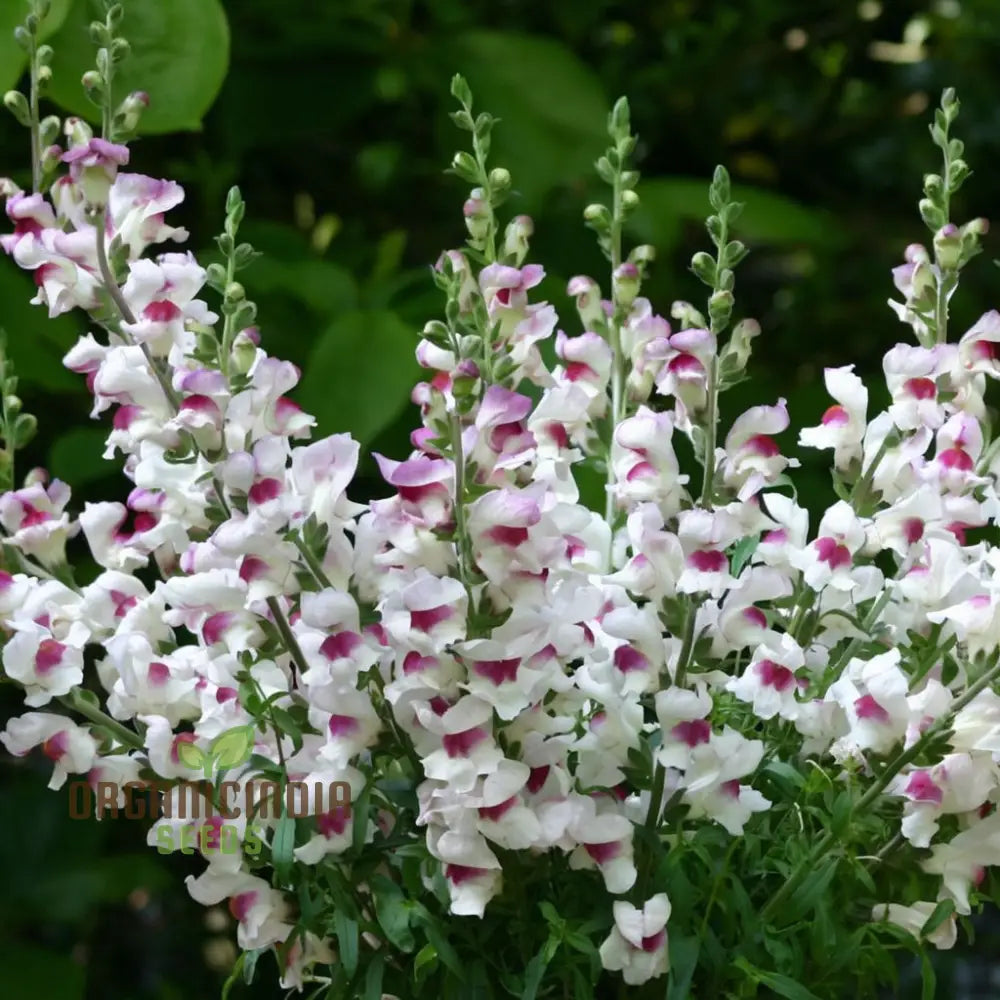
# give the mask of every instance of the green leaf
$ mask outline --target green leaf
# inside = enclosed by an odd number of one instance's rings
[[[730,572],[733,577],[738,577],[741,571],[748,563],[759,544],[760,540],[759,536],[748,536],[738,541],[733,548],[731,558],[731,567]]]
[[[14,87],[27,67],[27,54],[13,38],[15,28],[23,24],[29,9],[27,3],[16,0],[5,0],[0,6],[0,94]],[[40,26],[39,39],[44,41],[57,31],[66,18],[74,0],[52,0],[50,11]]]
[[[358,310],[344,315],[327,327],[310,354],[297,397],[299,404],[318,419],[320,433],[348,432],[363,445],[372,441],[381,430],[393,423],[409,404],[412,387],[422,374],[413,354],[418,341],[416,332],[391,311]]]
[[[669,939],[670,972],[667,1000],[687,1000],[697,963],[700,947],[700,943],[698,937],[670,934]]]
[[[609,103],[597,75],[562,42],[520,33],[482,30],[447,39],[446,63],[459,65],[467,76],[477,106],[498,116],[499,122],[493,134],[493,149],[490,166],[502,165],[511,171],[520,211],[536,209],[550,190],[559,185],[571,186],[593,177],[593,165],[607,144],[606,126]]]
[[[293,861],[293,854],[295,843],[295,820],[286,813],[283,806],[281,816],[275,828],[272,839],[272,865],[281,883],[288,883]]]
[[[247,953],[242,953],[239,957],[233,967],[229,975],[223,984],[221,992],[221,1000],[228,1000],[233,987],[236,983],[244,969],[247,958]],[[252,976],[251,979],[245,979],[246,983],[252,982]]]
[[[797,981],[782,974],[764,971],[754,966],[742,956],[738,956],[735,960],[734,964],[749,975],[754,982],[764,985],[782,997],[792,1000],[821,1000],[817,996]]]
[[[146,91],[151,101],[140,119],[139,133],[152,134],[200,130],[202,118],[214,102],[225,78],[229,60],[229,27],[220,0],[127,0],[121,32],[131,45],[131,55],[116,67],[113,95],[116,105],[132,91]],[[92,13],[89,3],[77,2],[50,43],[55,49],[50,97],[62,107],[92,121],[100,121],[100,113],[85,95],[79,79],[95,64],[95,48],[90,41],[88,28]]]
[[[921,970],[921,1000],[934,1000],[937,995],[936,982],[936,975],[933,964],[928,954],[925,950],[921,950],[920,954]]]
[[[177,743],[176,750],[178,760],[186,767],[192,770],[201,770],[210,759],[209,755],[201,748],[195,744],[181,741]]]
[[[411,913],[401,889],[389,879],[383,876],[374,876],[369,879],[369,883],[375,896],[375,906],[378,922],[392,945],[407,954],[415,948],[415,940],[409,926]]]
[[[736,226],[740,236],[751,242],[780,245],[834,246],[843,241],[843,229],[830,214],[798,203],[786,197],[761,188],[738,184],[733,187],[733,197],[747,205]],[[641,203],[625,226],[638,240],[655,244],[663,253],[680,240],[683,224],[692,221],[701,222],[709,211],[704,180],[695,178],[671,177],[641,180],[637,190]]]
[[[245,953],[244,955],[245,961],[243,965],[243,979],[245,984],[249,985],[253,982],[258,961],[261,955],[265,953],[267,949],[262,949],[258,948]]]
[[[338,941],[340,960],[348,977],[352,978],[357,970],[359,953],[359,933],[357,923],[339,909],[334,912],[334,929]]]
[[[526,968],[522,995],[522,1000],[535,1000],[536,996],[547,966],[546,950],[544,946],[530,961]]]
[[[108,427],[75,427],[62,434],[53,444],[49,452],[48,466],[51,474],[77,488],[121,471],[115,463],[101,459],[108,432]]]
[[[921,928],[920,933],[920,937],[927,937],[934,933],[942,924],[952,916],[955,911],[955,905],[953,900],[949,899],[944,899],[939,901]]]
[[[465,970],[456,952],[440,928],[428,913],[425,917],[426,911],[414,911],[414,917],[420,920],[428,941],[432,945],[437,955],[445,966],[461,980],[465,982]]]
[[[366,974],[363,1000],[381,1000],[385,961],[382,955],[376,955],[370,963]]]
[[[414,981],[420,983],[422,978],[421,974],[422,970],[427,969],[423,974],[425,977],[432,969],[432,963],[436,963],[438,959],[436,950],[432,944],[428,943],[417,954],[414,960],[413,969]]]
[[[251,754],[255,740],[254,726],[250,725],[244,725],[223,732],[212,741],[211,746],[212,754],[217,765],[220,770],[237,766],[248,760]]]

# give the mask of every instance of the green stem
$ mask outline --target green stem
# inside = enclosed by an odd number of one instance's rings
[[[461,430],[461,417],[455,412],[450,417],[451,443],[452,447],[455,482],[454,507],[456,556],[458,561],[459,575],[468,595],[470,613],[475,607],[471,575],[472,561],[467,530],[465,503],[465,464]]]
[[[718,357],[714,354],[709,364],[707,393],[706,434],[703,470],[704,476],[699,504],[706,509],[711,509],[716,468],[715,463],[715,455],[717,436],[718,412]]]
[[[616,302],[612,315],[608,321],[609,344],[612,352],[610,426],[607,445],[605,521],[613,530],[615,514],[615,499],[612,491],[615,484],[615,477],[612,461],[612,452],[615,432],[624,415],[624,361],[622,354],[619,310]],[[622,216],[620,172],[616,171],[613,185],[610,242],[610,259],[613,287],[614,275],[622,261]]]
[[[875,802],[896,775],[908,764],[915,760],[930,743],[949,728],[955,715],[1000,675],[1000,662],[969,688],[954,704],[948,714],[932,724],[910,748],[901,752],[883,771],[877,780],[852,808],[852,814],[863,813]],[[764,923],[799,887],[808,875],[813,871],[837,840],[837,835],[829,830],[795,870],[791,876],[760,911],[760,919]]]
[[[300,676],[308,670],[308,663],[300,647],[276,598],[271,596],[265,600],[283,642],[299,672]]]
[[[73,690],[70,694],[59,698],[60,703],[82,715],[91,722],[107,729],[124,745],[136,749],[144,749],[144,742],[137,734],[112,718],[100,709],[94,706],[81,697],[79,690]]]
[[[30,33],[29,63],[30,69],[29,109],[30,117],[30,135],[32,170],[32,189],[34,193],[40,192],[42,179],[40,137],[39,92],[39,81],[38,77],[39,69],[37,54],[38,48],[37,30]]]
[[[295,534],[292,540],[302,557],[307,567],[317,582],[323,587],[329,589],[333,589],[333,584],[325,573],[320,562],[308,548],[302,538],[299,534]]]

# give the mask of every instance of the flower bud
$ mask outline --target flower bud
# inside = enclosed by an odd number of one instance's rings
[[[709,254],[705,252],[698,252],[693,257],[691,263],[691,269],[694,273],[702,282],[710,287],[714,287],[715,283],[717,267],[715,259]]]
[[[46,485],[49,480],[49,475],[47,470],[42,467],[35,467],[28,472],[24,479],[24,487],[29,488],[35,485]]]
[[[95,70],[89,70],[82,75],[81,84],[87,92],[101,91],[103,82],[101,74]]]
[[[956,225],[948,224],[939,229],[934,238],[933,243],[937,262],[942,269],[952,270],[958,267],[961,257],[961,236]]]
[[[225,299],[231,302],[239,302],[244,300],[246,296],[245,288],[241,283],[234,281],[229,283],[225,289]]]
[[[714,293],[709,300],[709,315],[713,325],[723,326],[728,320],[732,312],[734,301],[734,297],[731,291],[721,290]]]
[[[231,352],[232,370],[238,374],[247,374],[256,360],[257,354],[257,349],[256,345],[249,335],[247,330],[243,330],[234,339]]]
[[[498,167],[491,170],[488,177],[490,186],[496,191],[505,191],[511,185],[511,176],[508,170],[502,167]]]
[[[632,211],[639,206],[639,195],[633,190],[629,189],[622,192],[620,196],[622,209],[626,212]]]
[[[533,223],[530,217],[526,215],[519,215],[510,222],[505,230],[504,241],[504,254],[514,259],[516,266],[520,266],[527,254],[529,247],[529,240],[534,231]]]
[[[485,199],[481,197],[482,189],[475,189],[463,205],[463,213],[467,230],[472,240],[480,240],[485,239],[489,232],[490,226],[491,212]]]
[[[620,307],[627,309],[631,306],[638,294],[641,282],[639,270],[633,262],[625,262],[614,271],[612,278],[612,293],[615,304]]]
[[[11,90],[5,93],[3,101],[5,106],[14,116],[17,121],[22,125],[26,127],[30,125],[31,118],[27,100],[21,92],[16,90]]]

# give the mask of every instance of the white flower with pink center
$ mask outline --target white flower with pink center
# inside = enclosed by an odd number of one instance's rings
[[[617,901],[613,904],[614,926],[609,936],[600,947],[601,966],[610,971],[621,971],[625,984],[640,985],[667,973],[669,969],[668,941],[666,927],[671,911],[671,905],[666,893],[660,893],[647,900],[641,909],[625,901]]]
[[[860,460],[862,455],[862,443],[867,420],[868,391],[859,377],[854,374],[854,364],[842,367],[824,369],[824,379],[827,390],[836,402],[825,411],[818,426],[801,430],[799,436],[799,446],[823,449],[834,448],[834,465],[839,470],[846,470],[852,462]]]

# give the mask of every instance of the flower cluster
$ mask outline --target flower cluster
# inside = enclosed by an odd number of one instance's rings
[[[997,522],[1000,450],[989,440],[985,390],[1000,373],[1000,313],[988,313],[954,343],[947,340],[948,300],[986,225],[939,218],[960,178],[960,151],[946,135],[958,105],[948,94],[937,122],[950,171],[930,183],[922,212],[935,226],[932,249],[912,245],[892,277],[903,301],[891,304],[918,342],[894,347],[884,359],[890,406],[869,418],[867,389],[850,365],[825,372],[831,406],[798,444],[832,451],[838,498],[814,523],[791,491],[790,414],[783,398],[750,408],[719,435],[719,394],[743,376],[758,325],[732,322],[734,270],[747,249],[728,235],[740,212],[721,168],[711,186],[713,256],[698,254],[691,267],[710,289],[706,313],[677,301],[666,319],[639,293],[652,248],[622,254],[622,222],[637,202],[627,104],[616,104],[598,173],[613,186],[612,204],[586,210],[611,263],[610,297],[588,276],[570,280],[580,331],[565,333],[553,306],[537,298],[545,271],[528,260],[531,220],[496,221],[511,178],[485,164],[492,118],[471,116],[471,95],[456,79],[457,123],[472,134],[474,152],[456,156],[455,171],[474,186],[464,209],[469,245],[442,255],[433,274],[446,299],[445,320],[427,323],[416,357],[428,376],[412,392],[421,419],[408,456],[375,456],[391,495],[362,505],[347,498],[360,447],[343,433],[312,441],[315,421],[290,399],[300,371],[265,352],[237,273],[253,252],[235,241],[244,206],[234,191],[219,244],[226,261],[207,270],[181,246],[187,234],[165,220],[184,195],[178,184],[127,172],[129,148],[73,119],[47,159],[67,166],[43,193],[6,184],[7,254],[35,276],[37,302],[52,315],[83,309],[94,324],[64,358],[94,394],[93,417],[111,416],[105,457],[119,459],[132,491],[71,515],[69,487],[38,474],[0,498],[6,569],[0,573],[3,672],[23,685],[28,712],[10,721],[0,740],[13,755],[39,748],[53,763],[52,789],[72,775],[124,785],[146,771],[171,782],[189,775],[177,749],[247,724],[256,729],[253,757],[230,774],[242,789],[254,778],[350,785],[356,805],[324,812],[318,799],[305,820],[261,812],[269,871],[248,855],[203,851],[207,867],[187,884],[199,903],[229,902],[244,951],[278,948],[282,985],[297,988],[337,956],[347,984],[358,965],[358,939],[379,955],[431,919],[421,891],[458,917],[482,917],[543,859],[563,858],[568,881],[604,891],[595,926],[564,939],[634,986],[668,972],[675,887],[663,873],[705,829],[735,849],[769,811],[798,809],[775,775],[803,784],[811,765],[845,793],[846,819],[882,810],[899,846],[915,848],[933,896],[874,897],[867,916],[949,947],[988,867],[1000,862],[999,551],[980,530]],[[764,923],[775,920],[844,833],[841,822],[773,871],[755,904]],[[81,532],[101,573],[81,586],[67,569],[66,542]],[[607,482],[599,505],[582,500],[577,469],[597,470]],[[345,872],[378,852],[365,884],[348,888]],[[152,827],[217,824],[208,801],[203,822],[165,815]],[[222,297],[218,313],[201,296],[208,286]]]

